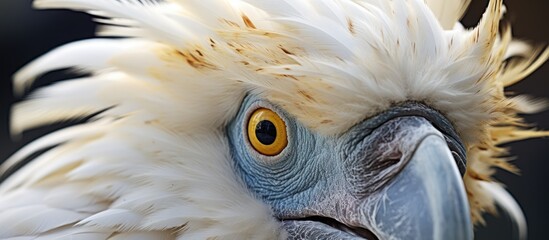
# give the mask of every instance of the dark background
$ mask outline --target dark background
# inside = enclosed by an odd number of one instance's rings
[[[90,17],[84,14],[63,10],[36,11],[31,8],[31,0],[0,0],[0,162],[26,143],[51,130],[49,127],[26,132],[21,139],[15,140],[10,138],[8,130],[9,109],[12,104],[19,100],[12,95],[11,77],[15,71],[33,59],[61,44],[92,37],[95,28]],[[547,231],[549,214],[549,160],[547,156],[549,152],[549,138],[529,140],[512,144],[512,154],[519,159],[515,162],[522,171],[520,176],[500,171],[496,177],[504,182],[523,208],[528,222],[529,232],[529,239],[549,239],[546,235]],[[549,43],[549,0],[505,0],[508,9],[507,20],[512,23],[515,36],[540,44]],[[549,99],[549,64],[545,64],[542,68],[521,83],[513,86],[508,90],[519,93],[526,93],[532,96]],[[488,217],[490,227],[486,229],[480,227],[476,239],[510,239],[511,225],[505,217],[500,218]],[[487,4],[487,0],[476,0],[463,21],[467,27],[475,26]],[[549,111],[526,117],[527,121],[540,129],[549,130]],[[55,74],[50,74],[39,81],[34,87],[46,85],[56,78]],[[57,124],[51,128],[61,128],[64,124]]]

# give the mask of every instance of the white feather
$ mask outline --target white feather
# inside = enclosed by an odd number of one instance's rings
[[[167,7],[156,2],[150,1],[126,0],[120,1],[98,0],[91,1],[87,0],[34,0],[34,6],[41,9],[62,8],[85,11],[99,11],[103,14],[111,18],[115,18],[128,19],[136,22],[139,27],[136,29],[143,29],[144,35],[156,40],[169,42],[177,46],[185,46],[185,43],[196,41],[199,36],[206,36],[211,32],[207,29],[201,28],[202,29],[195,28],[191,25],[182,25],[172,20],[167,14],[179,9],[178,5],[168,5],[171,7]],[[188,30],[196,30],[193,32]]]
[[[2,212],[2,217],[0,217],[0,223],[3,229],[0,233],[0,238],[4,238],[28,235],[33,235],[49,231],[68,224],[74,223],[88,216],[88,215],[67,210],[51,208],[44,205],[32,205],[30,206],[10,209]],[[18,216],[26,216],[23,218]]]
[[[41,203],[48,191],[44,189],[18,189],[8,194],[3,194],[0,200],[0,213],[7,210],[12,209],[21,208],[27,206],[42,204]]]
[[[514,233],[518,234],[519,239],[523,240],[527,239],[527,226],[526,219],[519,205],[513,196],[498,183],[490,182],[480,182],[480,184],[487,192],[487,194],[491,195],[494,200],[509,216],[513,223]]]
[[[118,231],[124,232],[132,229],[136,227],[142,220],[143,216],[130,210],[122,209],[111,208],[104,211],[95,214],[79,222],[78,225],[83,226],[92,226],[100,228],[109,229],[115,229]]]
[[[168,233],[164,232],[157,232],[151,231],[149,232],[141,232],[121,233],[117,233],[110,237],[109,236],[109,240],[163,240],[174,239],[174,236]]]
[[[39,240],[88,240],[107,239],[114,232],[106,230],[99,230],[90,228],[82,227],[66,226],[50,232],[41,235],[32,239]]]
[[[78,137],[94,135],[100,130],[102,123],[90,124],[68,128],[52,133],[34,141],[17,152],[8,159],[1,165],[0,172],[4,173],[34,153],[48,148],[57,145],[67,142]],[[10,188],[10,182],[15,183],[18,177],[13,176],[1,185],[0,189],[0,193],[6,191]],[[39,169],[31,169],[27,167],[30,172],[38,170]],[[15,175],[17,175],[23,171],[21,171]],[[24,178],[25,176],[20,177]]]
[[[110,58],[120,52],[132,48],[138,48],[143,45],[143,41],[134,39],[115,40],[103,39],[89,39],[68,44],[53,50],[49,53],[37,59],[17,72],[14,77],[14,86],[16,94],[23,94],[26,89],[31,86],[34,80],[41,75],[51,71],[75,67],[79,70],[86,72],[90,72],[98,70],[102,70],[110,68],[109,63]]]
[[[466,11],[471,1],[472,0],[425,0],[426,3],[431,9],[440,22],[440,23],[443,28],[448,30],[453,28],[455,24],[459,21]]]

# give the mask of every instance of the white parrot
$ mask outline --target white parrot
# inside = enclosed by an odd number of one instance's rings
[[[513,40],[509,26],[499,26],[505,10],[502,0],[491,0],[478,26],[468,30],[458,23],[471,1],[467,0],[200,0],[34,0],[35,8],[66,8],[90,13],[100,25],[97,38],[71,43],[58,48],[30,63],[15,75],[15,92],[22,95],[42,73],[70,68],[88,75],[60,82],[39,89],[13,108],[12,133],[16,135],[26,130],[56,122],[91,116],[85,123],[55,131],[23,147],[0,167],[4,180],[0,185],[0,239],[393,239],[473,239],[473,224],[483,224],[482,213],[495,210],[496,203],[512,215],[524,239],[526,226],[518,204],[492,177],[496,169],[517,170],[504,157],[508,151],[500,144],[549,134],[528,129],[518,114],[540,111],[545,104],[522,96],[507,96],[503,90],[536,70],[549,56],[548,50]],[[17,166],[31,156],[32,161],[18,170]]]

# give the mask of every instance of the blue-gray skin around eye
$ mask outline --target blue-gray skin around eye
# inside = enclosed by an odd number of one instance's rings
[[[344,177],[336,175],[342,174],[343,163],[338,159],[335,142],[313,133],[297,122],[280,109],[269,103],[249,95],[244,101],[237,116],[228,128],[232,154],[237,170],[249,188],[272,207],[278,218],[290,218],[298,212],[305,211],[314,202],[321,201],[327,197],[326,191],[334,192],[336,187],[347,185],[338,181]],[[252,148],[248,142],[246,130],[247,118],[250,112],[259,107],[265,107],[277,112],[286,124],[288,136],[288,145],[281,154],[272,157],[262,156]]]

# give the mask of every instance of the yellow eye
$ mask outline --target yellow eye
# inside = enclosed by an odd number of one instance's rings
[[[287,137],[286,126],[283,120],[274,112],[265,108],[258,108],[250,117],[248,123],[248,135],[249,141],[255,150],[263,155],[274,156],[282,152],[287,145]]]

